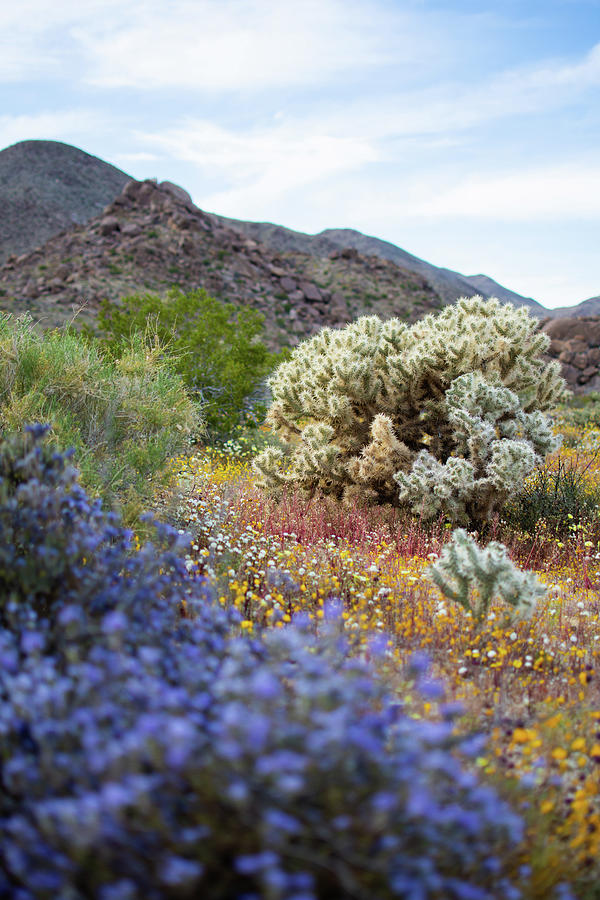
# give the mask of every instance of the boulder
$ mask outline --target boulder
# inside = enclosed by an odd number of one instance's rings
[[[55,277],[61,281],[65,281],[71,274],[71,270],[69,266],[64,263],[57,268],[55,273]]]
[[[591,365],[600,365],[600,347],[592,347],[588,352],[588,360]]]
[[[592,377],[598,373],[598,366],[591,365],[586,367],[580,374],[578,379],[579,383],[583,384],[588,382]]]
[[[542,330],[549,335],[550,339],[564,341],[572,337],[573,333],[573,326],[574,320],[571,318],[560,317],[549,321],[542,326]]]
[[[584,393],[597,389],[599,380],[600,354],[600,317],[596,316],[586,317],[562,317],[543,323],[542,330],[552,338],[547,353],[548,358],[557,359],[562,365],[562,373],[570,389],[577,393]]]
[[[107,216],[101,220],[99,226],[100,234],[103,236],[107,236],[115,232],[120,231],[120,224],[118,219],[114,216]]]
[[[304,298],[309,302],[315,303],[322,301],[322,296],[321,292],[317,286],[308,282],[301,282],[299,285],[299,290],[302,291]]]
[[[125,187],[123,192],[125,196],[134,201],[135,205],[142,207],[149,206],[157,191],[157,187],[156,183],[150,180],[140,182],[136,181],[130,181]]]
[[[130,237],[134,237],[139,235],[143,232],[139,224],[135,222],[128,222],[121,227],[121,233],[125,236]]]
[[[286,275],[280,279],[281,288],[288,293],[295,292],[297,289],[297,284],[295,280],[290,277]]]
[[[571,339],[565,343],[567,349],[572,353],[587,353],[589,349],[589,345],[587,341],[583,339],[582,335],[577,335],[575,338]]]

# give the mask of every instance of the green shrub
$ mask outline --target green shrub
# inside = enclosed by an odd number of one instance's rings
[[[540,356],[550,341],[527,311],[477,297],[461,300],[437,315],[429,315],[410,327],[394,318],[384,322],[375,316],[365,316],[341,330],[324,329],[298,346],[269,381],[274,398],[267,419],[286,445],[285,452],[271,447],[258,456],[254,464],[262,485],[279,492],[287,483],[311,494],[331,494],[348,502],[390,503],[428,520],[443,514],[458,524],[484,524],[515,493],[540,461],[557,445],[545,413],[562,398],[565,388],[558,362],[546,363]]]
[[[264,416],[265,404],[252,401],[260,391],[266,376],[281,359],[280,355],[271,353],[260,340],[263,330],[264,317],[258,311],[224,303],[209,296],[203,289],[187,293],[173,287],[164,297],[150,293],[127,296],[117,304],[104,300],[97,319],[97,334],[113,353],[119,354],[122,346],[136,330],[145,333],[149,342],[156,338],[171,354],[171,365],[183,378],[189,390],[203,401],[203,414],[208,428],[215,433],[229,433],[253,406],[257,416]]]
[[[61,449],[75,447],[74,461],[87,488],[113,506],[121,507],[126,520],[133,521],[152,497],[158,485],[167,481],[169,459],[183,450],[200,427],[198,408],[187,395],[181,378],[168,369],[161,357],[160,348],[150,349],[136,336],[123,346],[119,358],[105,357],[94,343],[71,332],[56,330],[41,335],[33,329],[31,317],[27,315],[17,318],[3,312],[0,316],[0,426],[4,432],[20,431],[25,423],[38,420],[51,424],[50,439]]]
[[[544,465],[539,467],[527,481],[523,489],[512,499],[506,505],[502,511],[503,518],[513,527],[532,534],[539,520],[544,520],[557,534],[565,535],[580,523],[597,520],[600,507],[600,489],[590,473],[594,466],[598,455],[598,450],[594,456],[581,465],[577,455],[569,459],[558,458],[554,465]]]
[[[579,427],[584,426],[589,426],[600,427],[600,393],[596,392],[591,392],[586,395],[573,395],[568,401],[558,406],[555,412],[557,420],[561,425]]]

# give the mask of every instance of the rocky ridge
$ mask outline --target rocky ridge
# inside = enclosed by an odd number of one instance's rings
[[[132,182],[126,173],[72,146],[52,141],[24,141],[0,152],[0,308],[14,312],[29,311],[42,327],[53,327],[75,318],[75,322],[92,320],[102,298],[117,302],[121,296],[144,290],[162,292],[175,285],[185,290],[201,287],[221,299],[251,305],[265,314],[270,344],[292,346],[324,325],[339,326],[361,314],[396,315],[410,322],[452,301],[457,293],[479,293],[530,307],[532,313],[549,317],[542,326],[552,338],[549,356],[560,361],[568,384],[577,394],[600,389],[600,296],[573,307],[548,311],[484,276],[468,276],[432,266],[391,244],[349,229],[329,229],[314,237],[276,225],[230,220],[198,209],[185,190],[169,182]]]
[[[338,326],[361,314],[373,312],[385,317],[395,315],[411,321],[442,306],[441,299],[425,279],[377,256],[365,256],[350,248],[334,249],[329,257],[319,260],[298,252],[279,253],[223,224],[194,205],[186,191],[172,183],[129,181],[122,192],[96,217],[50,238],[44,245],[18,256],[12,254],[0,269],[0,308],[18,313],[28,310],[41,327],[53,327],[75,318],[75,322],[92,321],[102,299],[118,302],[119,298],[139,291],[164,292],[176,285],[185,291],[200,288],[223,300],[252,306],[265,314],[269,341],[274,346],[293,345],[325,325]]]
[[[61,231],[87,222],[96,215],[120,193],[130,178],[125,172],[78,148],[58,141],[26,140],[0,150],[0,265],[12,254],[21,255],[36,248]],[[421,277],[443,303],[453,303],[458,296],[480,295],[497,297],[502,301],[527,306],[537,317],[580,317],[600,314],[600,296],[593,297],[579,304],[554,310],[547,310],[535,301],[509,290],[485,275],[466,276],[446,268],[436,267],[391,243],[351,229],[328,229],[316,235],[309,235],[274,224],[242,221],[209,214],[213,222],[242,234],[264,245],[277,254],[302,254],[304,258],[317,256],[321,261],[312,265],[317,276],[320,269],[330,267],[326,259],[337,251],[355,248],[363,260],[375,257],[393,262],[403,270]],[[377,289],[372,291],[368,282],[365,286],[369,293],[379,296]],[[333,276],[326,271],[326,281]],[[351,283],[348,288],[352,294],[354,288]],[[311,265],[303,266],[310,273]]]
[[[480,294],[491,297],[494,297],[505,303],[509,302],[516,306],[527,306],[531,314],[543,319],[554,315],[554,311],[547,309],[531,298],[527,298],[518,294],[511,290],[506,288],[487,276],[482,274],[465,276],[467,280]]]
[[[435,266],[411,254],[390,242],[364,234],[353,229],[327,229],[315,235],[310,235],[270,223],[247,222],[214,215],[215,220],[239,231],[281,252],[299,251],[310,256],[324,258],[343,248],[353,248],[363,255],[374,255],[393,262],[427,281],[440,297],[445,305],[453,303],[460,297],[480,295],[486,297],[496,297],[506,302],[511,302],[516,306],[527,306],[533,314],[539,317],[548,317],[553,313],[531,298],[527,298],[505,288],[486,275],[465,276],[452,270]]]
[[[551,314],[556,317],[587,317],[600,315],[600,295],[597,295],[581,302],[573,307],[563,307],[552,309]]]

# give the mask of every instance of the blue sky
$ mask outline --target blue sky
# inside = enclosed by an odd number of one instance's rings
[[[548,306],[570,305],[600,293],[600,0],[453,0],[148,0],[123,4],[123,0],[22,0],[0,6],[0,149],[23,139],[53,139],[73,144],[120,167],[136,178],[154,177],[182,184],[203,209],[242,219],[273,222],[311,233],[330,227],[351,227],[393,242],[430,262],[469,274],[483,273]]]

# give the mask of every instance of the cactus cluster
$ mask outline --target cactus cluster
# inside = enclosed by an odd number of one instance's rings
[[[566,392],[559,364],[540,358],[549,342],[527,310],[476,297],[459,299],[457,303],[410,326],[394,318],[383,322],[376,316],[364,316],[340,330],[326,328],[298,346],[287,361],[281,364],[269,381],[273,398],[267,419],[284,446],[267,448],[254,462],[260,485],[276,492],[289,484],[310,494],[329,494],[343,500],[393,504],[427,520],[443,514],[457,524],[479,524],[488,520],[557,443],[544,412],[553,407]]]
[[[441,591],[446,598],[458,603],[467,611],[471,612],[476,622],[481,622],[487,614],[493,598],[500,598],[511,607],[516,614],[527,617],[531,615],[537,602],[546,595],[546,588],[531,571],[523,572],[509,559],[507,548],[502,544],[493,541],[481,549],[464,529],[456,529],[437,562],[427,568],[427,576]]]

